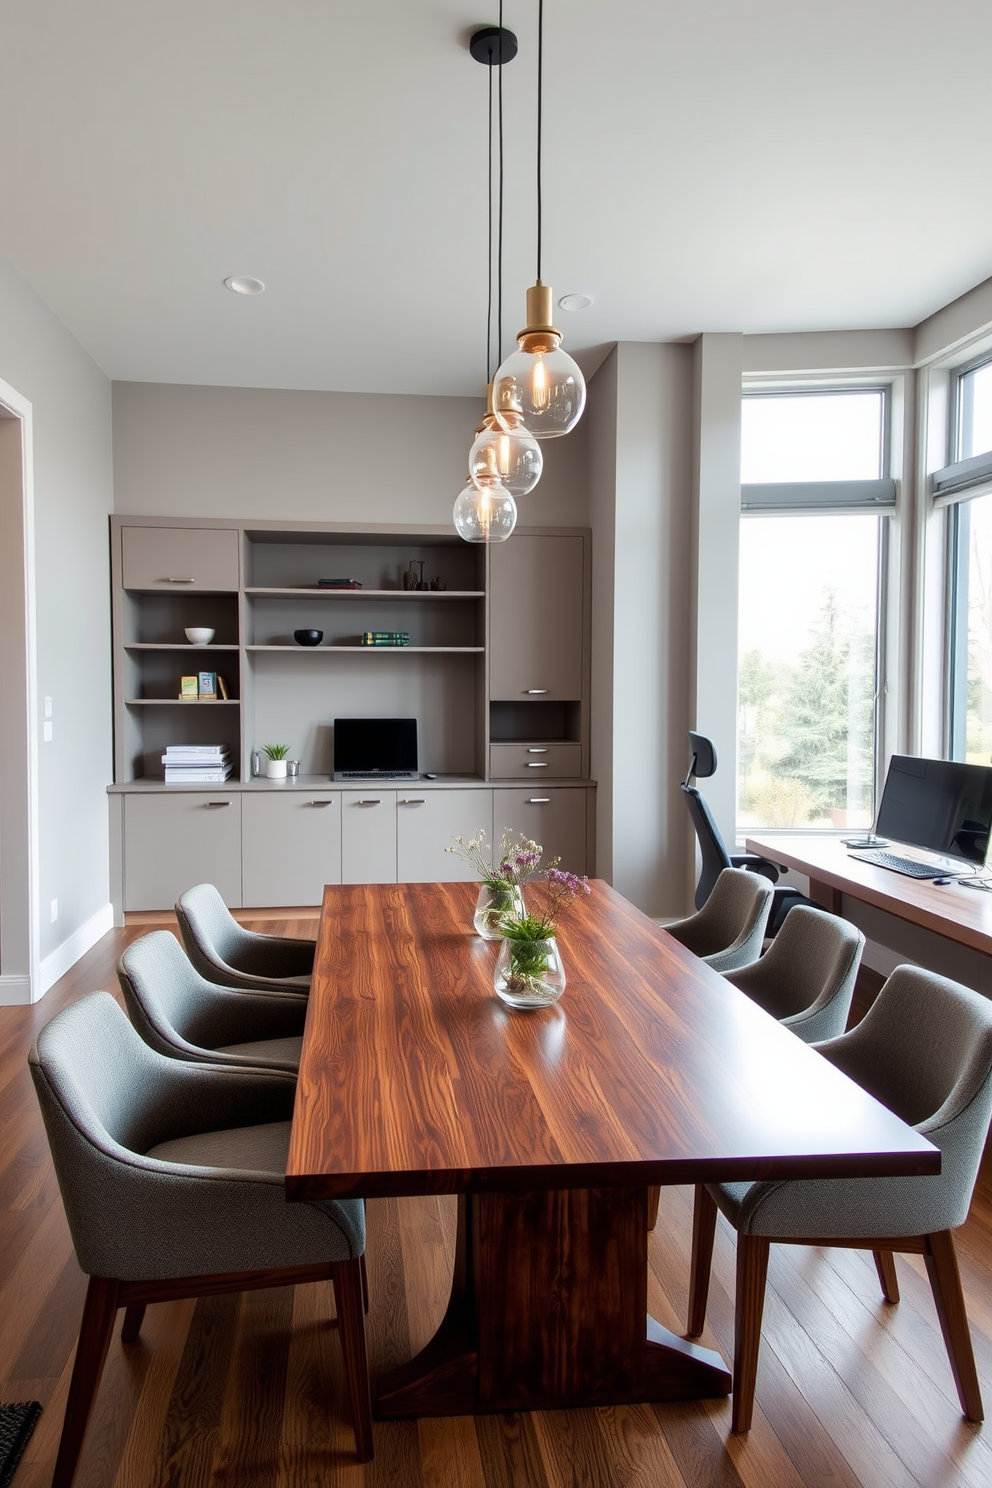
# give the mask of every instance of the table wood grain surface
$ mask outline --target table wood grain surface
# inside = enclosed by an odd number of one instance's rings
[[[691,1182],[701,1179],[935,1172],[939,1158],[933,1148],[605,884],[595,880],[591,895],[567,910],[559,938],[568,984],[558,1005],[537,1011],[508,1010],[493,994],[492,975],[497,948],[473,932],[474,884],[329,886],[325,893],[287,1172],[289,1197],[365,1196]]]

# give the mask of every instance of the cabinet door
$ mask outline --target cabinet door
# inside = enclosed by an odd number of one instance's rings
[[[226,791],[223,787],[187,792],[126,795],[124,803],[124,910],[170,910],[181,893],[201,881],[214,884],[229,907],[242,905],[241,854],[241,793]]]
[[[397,851],[398,881],[402,883],[460,881],[473,881],[478,878],[473,868],[448,850],[457,835],[469,840],[483,827],[490,840],[492,833],[492,791],[484,789],[458,790],[397,791]]]
[[[127,589],[187,592],[199,590],[218,591],[238,590],[239,584],[239,533],[233,529],[201,529],[134,527],[121,528],[123,588]]]
[[[397,873],[396,834],[396,791],[367,790],[341,791],[341,828],[342,838],[341,882],[346,883],[396,883]]]
[[[246,792],[242,798],[243,904],[250,906],[316,906],[321,903],[324,884],[341,882],[341,816],[340,793],[289,785],[269,791]]]
[[[576,700],[582,697],[583,587],[583,539],[579,536],[521,535],[491,551],[490,590],[490,697],[495,700],[521,700],[529,697],[556,700]]]
[[[586,816],[589,793],[585,788],[558,787],[546,789],[494,790],[494,834],[497,842],[503,830],[507,828],[539,843],[543,848],[545,859],[559,856],[562,868],[581,875],[587,872],[587,829]]]

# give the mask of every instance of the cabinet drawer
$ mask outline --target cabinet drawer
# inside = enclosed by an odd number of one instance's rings
[[[341,882],[341,817],[340,794],[288,785],[268,792],[246,792],[242,799],[243,901],[246,906],[316,906],[321,903],[324,884]]]
[[[179,593],[194,591],[236,591],[239,586],[239,533],[233,529],[199,529],[132,527],[123,526],[121,530],[123,588],[140,590],[162,590]]]
[[[201,791],[127,796],[124,803],[124,910],[170,910],[181,893],[201,881],[213,883],[229,907],[242,905],[241,854],[241,797],[221,786]]]
[[[493,744],[490,748],[490,775],[496,779],[539,779],[543,777],[578,777],[581,773],[581,746],[577,743],[523,743]]]

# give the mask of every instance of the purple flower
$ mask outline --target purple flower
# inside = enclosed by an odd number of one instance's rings
[[[532,867],[540,862],[540,854],[535,852],[522,852],[516,854],[514,861],[517,867]]]

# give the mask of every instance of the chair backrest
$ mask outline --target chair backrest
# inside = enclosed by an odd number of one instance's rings
[[[731,867],[731,860],[721,835],[706,801],[696,787],[683,783],[681,788],[700,848],[702,864],[694,900],[697,909],[701,909],[708,899],[721,872]]]
[[[118,966],[118,976],[129,1018],[145,1042],[163,1053],[175,1052],[176,1033],[183,1042],[208,1048],[224,1039],[231,1017],[218,1016],[217,1001],[237,999],[242,995],[209,982],[196,971],[173,934],[167,931],[153,931],[141,937],[124,950]]]
[[[708,778],[715,773],[717,766],[717,757],[715,747],[711,739],[697,732],[690,730],[688,736],[690,751],[690,764],[685,783],[689,784],[693,776],[700,778]]]
[[[863,933],[847,921],[812,906],[798,905],[789,911],[775,940],[758,962],[725,975],[777,1019],[786,1021],[806,1043],[834,1037],[844,1033],[865,941]]]
[[[939,1147],[943,1155],[941,1175],[922,1186],[929,1197],[921,1233],[954,1227],[965,1221],[992,1114],[992,1002],[957,983],[918,967],[900,966],[890,975],[868,1013],[848,1034],[817,1046],[821,1053]]]
[[[252,941],[251,934],[243,929],[230,913],[217,889],[209,883],[203,883],[186,890],[176,902],[176,912],[183,941],[190,959],[197,970],[209,972],[210,967],[226,964],[237,967],[240,956],[248,950]]]
[[[742,869],[726,868],[719,874],[711,894],[702,908],[689,918],[666,927],[682,944],[699,956],[709,958],[729,952],[728,965],[713,962],[721,970],[743,965],[758,959],[773,896],[773,887],[767,878]]]

